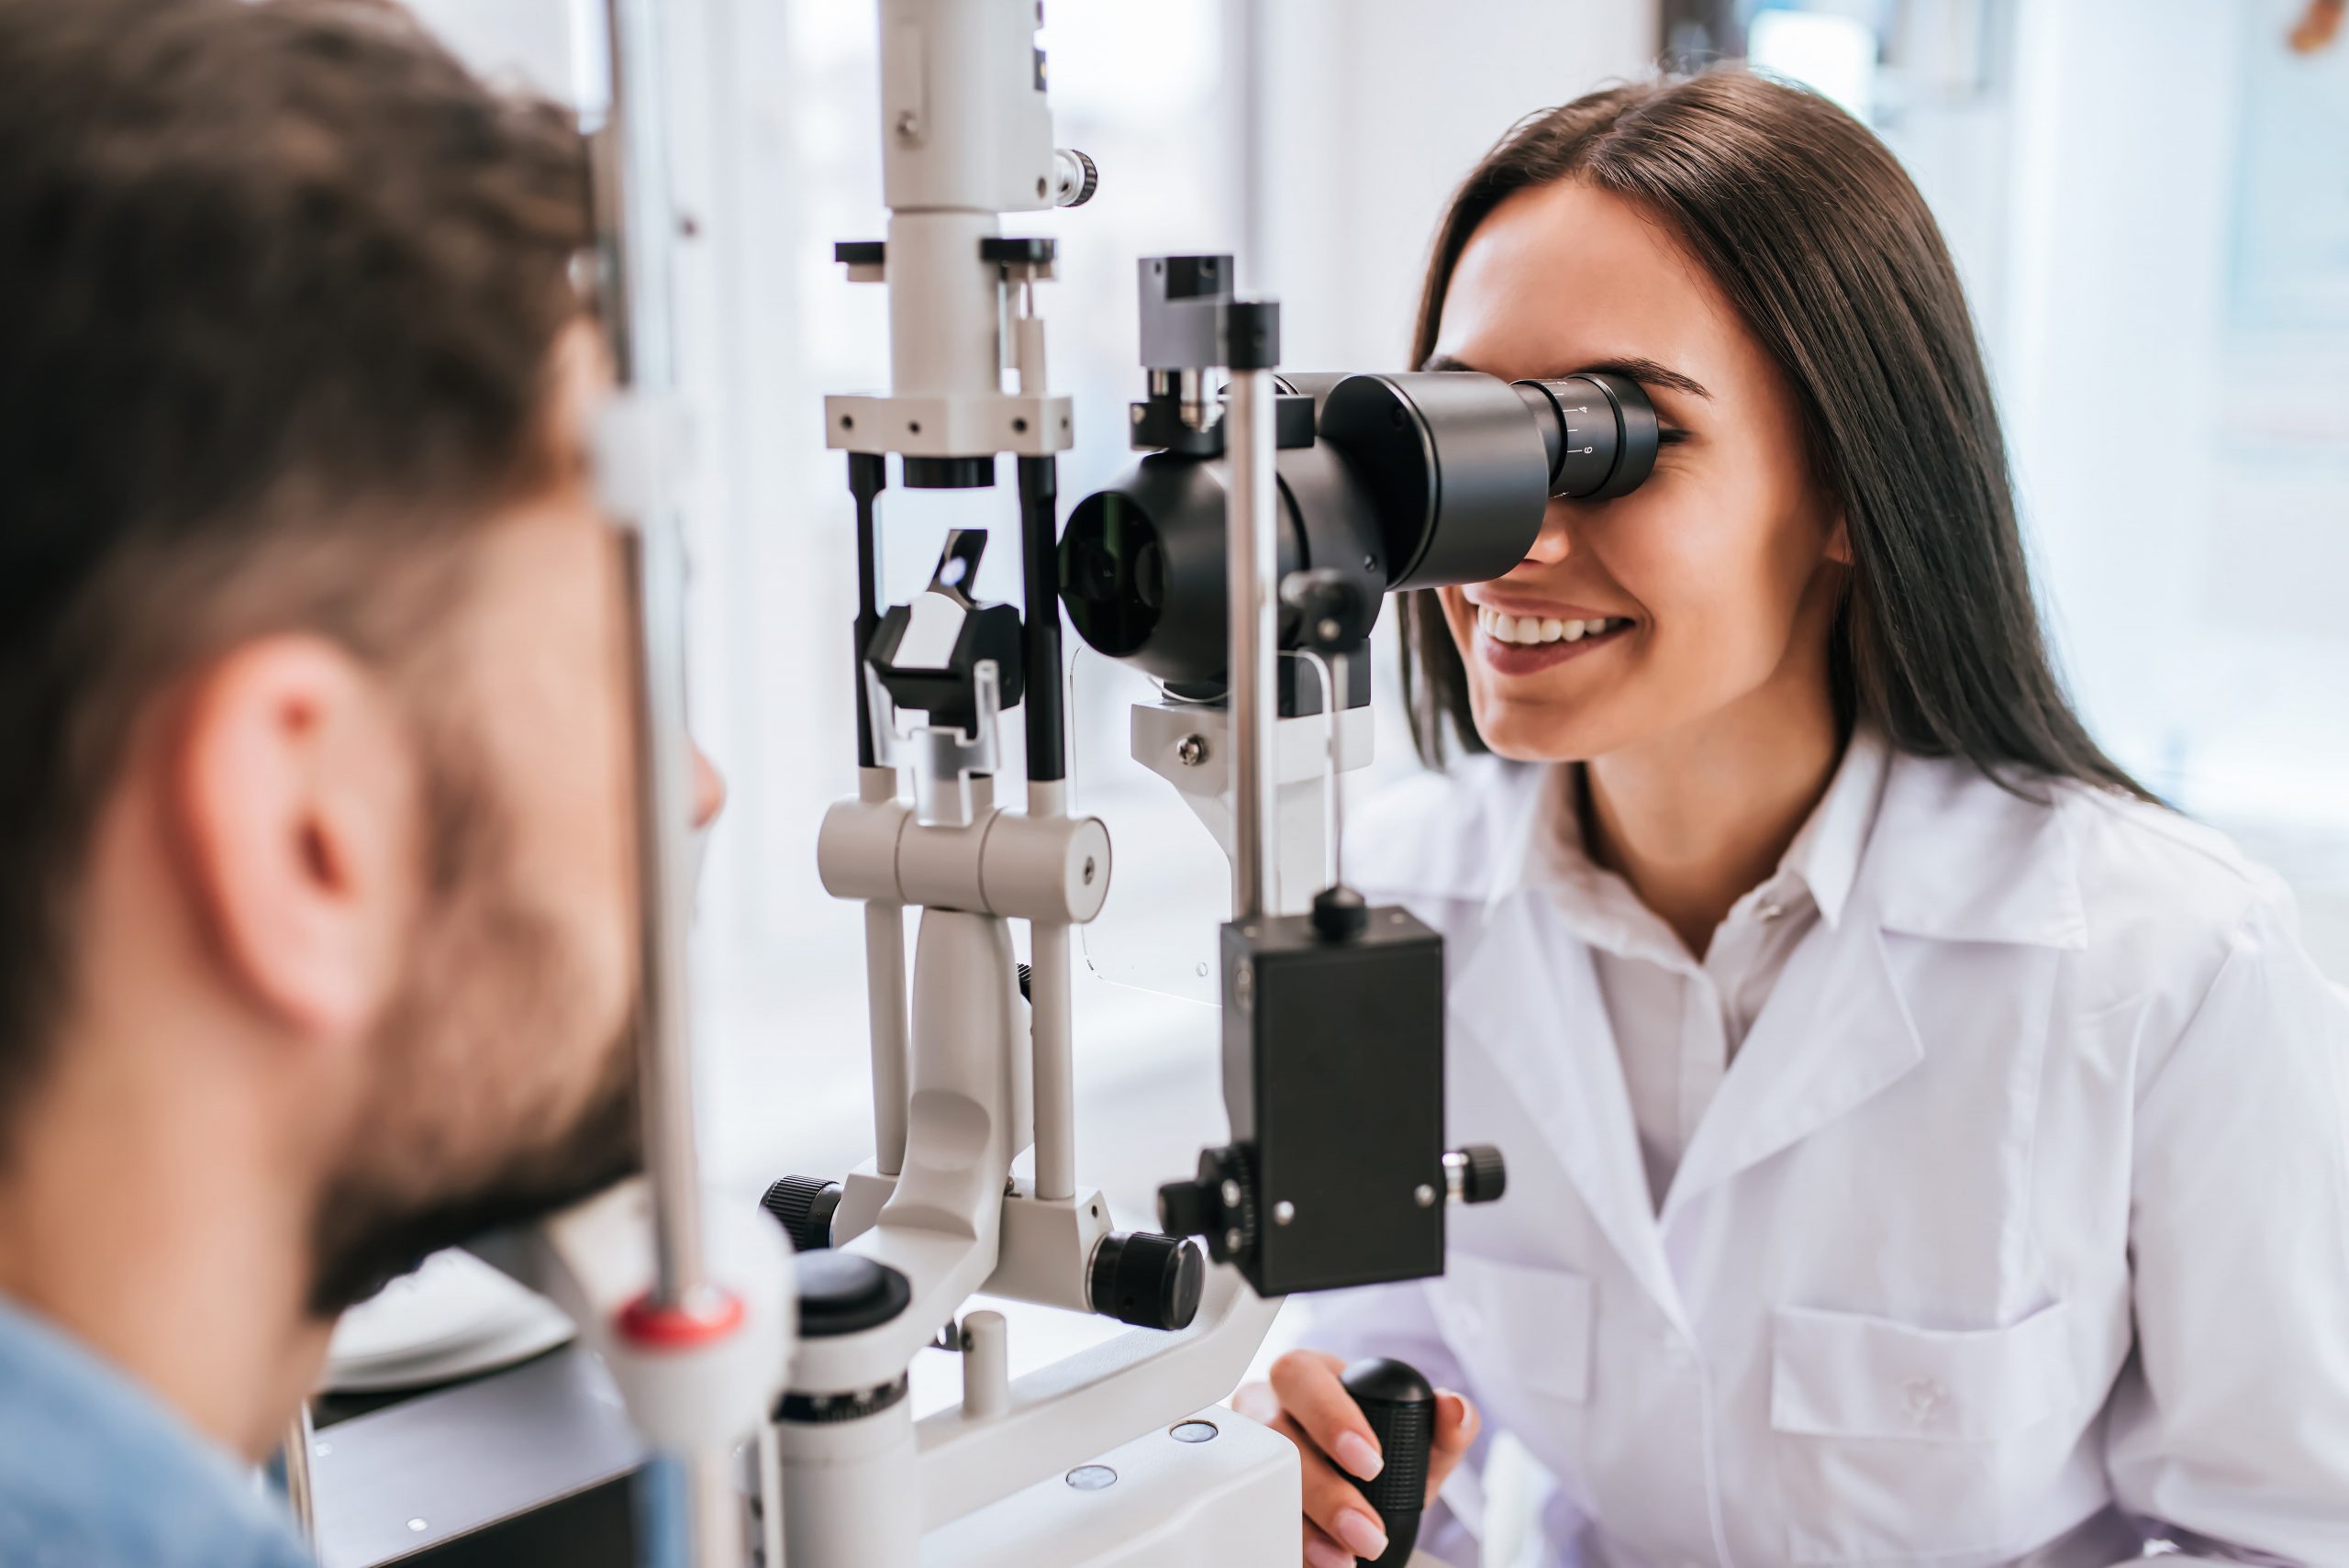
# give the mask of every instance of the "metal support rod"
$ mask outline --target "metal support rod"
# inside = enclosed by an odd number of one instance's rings
[[[1232,743],[1234,917],[1243,920],[1271,912],[1277,907],[1276,866],[1270,841],[1277,816],[1277,616],[1278,542],[1274,387],[1270,368],[1233,369],[1224,425],[1231,473],[1227,546],[1230,638],[1228,683]]]
[[[1028,778],[1031,781],[1056,782],[1065,778],[1062,654],[1057,555],[1057,462],[1054,457],[1019,457],[1017,462],[1022,531],[1025,686],[1024,703]]]
[[[304,1543],[315,1553],[317,1547],[317,1528],[311,1464],[313,1435],[310,1403],[306,1397],[291,1422],[280,1451],[288,1510]]]
[[[642,885],[643,1088],[646,1162],[652,1178],[657,1306],[693,1307],[706,1288],[686,990],[686,929],[690,918],[692,783],[684,682],[684,567],[681,521],[667,493],[659,420],[642,417],[638,425],[640,515],[623,518],[636,657],[639,859]],[[611,96],[603,139],[610,178],[598,181],[598,192],[618,195],[599,205],[598,220],[622,394],[644,414],[674,393],[669,254],[674,224],[663,142],[662,43],[655,0],[607,0]]]
[[[1045,1201],[1064,1202],[1075,1197],[1074,1114],[1071,928],[1065,924],[1031,921],[1030,993],[1035,1196]],[[1030,780],[1028,806],[1031,817],[1058,817],[1065,814],[1065,782]]]
[[[907,993],[903,906],[875,901],[864,906],[866,970],[876,1171],[890,1177],[902,1173],[907,1146],[909,1086]],[[895,801],[898,792],[895,769],[868,767],[859,773],[860,798],[871,805]]]
[[[879,454],[851,452],[848,457],[849,484],[855,504],[855,543],[859,596],[854,624],[852,669],[859,767],[869,770],[875,766],[874,742],[870,718],[870,695],[864,675],[864,661],[873,637],[880,625],[876,499],[886,484],[886,459]]]
[[[1324,875],[1326,886],[1334,887],[1342,884],[1341,834],[1341,806],[1340,799],[1342,709],[1339,694],[1344,688],[1345,655],[1326,655],[1309,647],[1298,651],[1298,656],[1317,673],[1322,698],[1326,785],[1324,793],[1323,829],[1325,838]]]
[[[677,223],[666,158],[665,68],[659,0],[605,0],[608,99],[606,120],[594,140],[594,201],[604,322],[610,333],[619,390],[607,417],[598,454],[607,499],[620,524],[632,634],[638,870],[641,928],[640,1072],[645,1164],[650,1179],[654,1272],[649,1304],[656,1311],[703,1316],[719,1296],[707,1273],[687,988],[692,884],[693,781],[685,706],[684,533],[672,478],[675,384],[671,255]],[[690,1568],[731,1568],[746,1558],[742,1507],[734,1481],[730,1441],[688,1443],[671,1456],[680,1473],[682,1507],[643,1518],[648,1559]]]

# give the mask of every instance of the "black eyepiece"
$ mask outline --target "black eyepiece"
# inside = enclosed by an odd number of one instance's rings
[[[1604,499],[1620,496],[1638,487],[1652,473],[1659,442],[1655,413],[1642,386],[1626,377],[1595,371],[1550,381],[1520,381],[1512,384],[1541,428],[1551,467],[1550,495],[1573,498]]]

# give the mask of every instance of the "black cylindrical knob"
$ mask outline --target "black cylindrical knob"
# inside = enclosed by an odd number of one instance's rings
[[[1376,1568],[1399,1568],[1412,1557],[1425,1501],[1436,1410],[1434,1390],[1419,1372],[1400,1361],[1378,1358],[1354,1362],[1341,1375],[1342,1383],[1362,1411],[1379,1447],[1384,1463],[1376,1478],[1369,1481],[1351,1478],[1381,1519],[1389,1543],[1386,1552],[1376,1560],[1357,1559]]]
[[[1300,645],[1323,652],[1341,651],[1358,643],[1369,634],[1377,608],[1375,597],[1360,593],[1344,574],[1327,567],[1288,573],[1279,586],[1286,620],[1293,618],[1295,628],[1284,627],[1284,641],[1289,640],[1290,631]]]
[[[1368,906],[1362,895],[1352,888],[1340,885],[1323,889],[1312,903],[1311,917],[1316,931],[1326,942],[1349,942],[1361,935],[1368,924]]]
[[[1201,1300],[1205,1266],[1197,1250],[1181,1238],[1144,1232],[1108,1234],[1097,1247],[1090,1273],[1089,1292],[1094,1310],[1133,1326],[1166,1330],[1185,1329],[1193,1321]]]
[[[1465,1159],[1461,1193],[1462,1201],[1468,1204],[1481,1204],[1497,1200],[1506,1191],[1507,1174],[1504,1158],[1497,1149],[1488,1145],[1467,1145],[1459,1151]]]
[[[784,1228],[796,1251],[805,1252],[830,1247],[832,1219],[842,1196],[841,1184],[818,1178],[788,1175],[773,1183],[762,1198],[762,1207]]]

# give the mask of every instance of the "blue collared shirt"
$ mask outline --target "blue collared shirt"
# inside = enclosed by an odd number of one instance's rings
[[[310,1568],[311,1562],[278,1507],[260,1493],[251,1473],[123,1374],[59,1330],[0,1297],[0,1562],[6,1568]]]

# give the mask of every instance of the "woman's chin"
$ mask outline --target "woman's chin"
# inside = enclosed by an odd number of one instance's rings
[[[1530,711],[1515,704],[1488,705],[1475,714],[1476,731],[1489,751],[1508,761],[1532,762],[1582,762],[1595,754],[1586,725],[1556,711]]]

